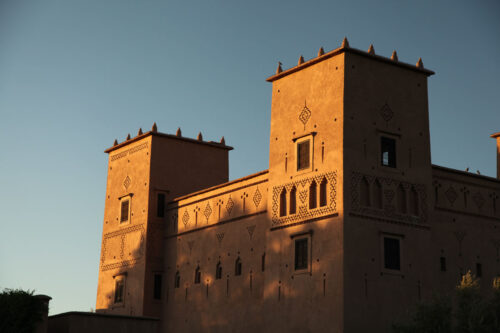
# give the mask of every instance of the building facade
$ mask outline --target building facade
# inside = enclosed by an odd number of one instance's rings
[[[431,164],[427,87],[427,78],[435,73],[425,68],[421,60],[414,66],[398,61],[395,51],[390,59],[376,55],[372,46],[367,52],[351,48],[345,38],[341,47],[326,53],[321,48],[316,58],[306,61],[301,56],[297,66],[284,71],[279,64],[276,74],[267,79],[272,85],[269,169],[228,183],[228,154],[231,149],[223,140],[216,142],[184,138],[179,129],[175,135],[159,133],[155,127],[106,150],[109,155],[107,188],[96,309],[100,312],[161,318],[162,332],[232,332],[275,331],[386,332],[394,320],[418,302],[436,293],[450,293],[463,273],[470,270],[483,280],[485,292],[493,278],[500,275],[500,160],[497,179]],[[497,153],[500,159],[500,133],[496,133]]]

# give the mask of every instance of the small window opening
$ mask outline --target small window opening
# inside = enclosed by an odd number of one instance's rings
[[[379,209],[383,209],[383,204],[382,197],[383,199],[382,192],[382,187],[378,179],[376,181],[375,179],[373,190],[373,202],[375,207]]]
[[[290,203],[289,212],[291,215],[296,213],[296,188],[295,186],[291,189],[290,194]]]
[[[400,239],[394,238],[384,237],[384,267],[387,269],[396,270],[400,270]]]
[[[317,190],[316,188],[317,186],[315,181],[313,181],[310,186],[309,191],[309,208],[312,209],[316,208],[317,206]]]
[[[322,182],[320,184],[320,207],[323,207],[327,205],[327,182],[326,178],[323,178]]]
[[[442,272],[446,272],[447,268],[446,263],[446,258],[444,257],[440,257],[440,269]]]
[[[365,207],[369,207],[370,205],[370,201],[369,184],[365,176],[361,179],[360,190],[360,200],[361,206]]]
[[[162,288],[162,275],[160,274],[154,274],[154,299],[159,300],[161,300]]]
[[[301,170],[306,169],[310,167],[310,140],[307,140],[302,142],[298,143],[297,148],[297,154],[298,158],[297,163],[297,170]]]
[[[117,278],[115,282],[115,288],[114,303],[123,303],[124,291],[124,278]]]
[[[287,193],[285,188],[284,187],[280,195],[280,216],[286,216],[286,199]]]
[[[219,261],[216,266],[216,279],[219,280],[222,278],[222,266],[220,261]]]
[[[481,276],[482,278],[482,264],[480,263],[476,263],[476,277],[480,278]]]
[[[266,256],[265,252],[262,256],[261,261],[261,271],[264,272],[265,270],[265,264]]]
[[[179,288],[180,286],[180,273],[178,270],[175,275],[174,282],[174,288]]]
[[[385,137],[381,137],[381,165],[389,167],[396,168],[396,143],[395,139]]]
[[[299,239],[295,240],[295,270],[307,269],[308,267],[308,238],[301,238],[303,239]]]
[[[158,193],[157,198],[157,217],[164,217],[165,211],[165,194],[161,193]]]
[[[128,199],[126,199],[121,201],[121,207],[120,224],[129,220],[129,210],[130,200]]]
[[[200,268],[198,265],[195,271],[195,277],[194,282],[195,284],[199,284],[201,281],[201,273]]]
[[[242,273],[242,266],[241,259],[239,257],[236,259],[235,266],[235,276],[240,276]]]

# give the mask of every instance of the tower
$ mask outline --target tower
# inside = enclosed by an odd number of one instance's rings
[[[179,129],[176,135],[159,133],[155,123],[151,131],[144,133],[140,129],[138,135],[119,144],[115,141],[114,146],[104,151],[109,155],[102,242],[96,308],[97,312],[159,317],[161,312],[161,305],[163,278],[163,234],[165,227],[173,221],[166,221],[165,204],[169,201],[178,196],[228,181],[228,153],[232,148],[225,145],[223,138],[220,143],[203,141],[200,133],[197,140],[183,137]]]
[[[302,327],[307,322],[318,326],[312,330],[326,330],[324,318],[331,319],[328,330],[349,332],[369,330],[363,323],[375,323],[379,327],[387,327],[391,312],[398,313],[400,304],[413,304],[423,295],[419,286],[429,284],[430,277],[423,258],[430,250],[431,244],[427,205],[432,179],[428,114],[427,79],[433,72],[423,68],[421,59],[415,66],[399,62],[395,51],[390,59],[376,55],[372,46],[367,52],[351,48],[345,38],[341,47],[326,54],[321,47],[317,57],[306,62],[301,56],[297,66],[283,71],[280,63],[276,74],[266,80],[273,83],[271,121],[269,169],[270,194],[268,200],[270,227],[267,241],[268,249],[280,249],[269,254],[270,269],[266,275],[267,298],[275,300],[274,293],[289,294],[287,308],[280,315],[292,329]],[[312,297],[309,290],[323,290],[324,298],[308,305],[309,309],[305,314],[301,305]],[[363,316],[367,313],[374,314],[367,321]],[[420,251],[404,251],[411,248]]]

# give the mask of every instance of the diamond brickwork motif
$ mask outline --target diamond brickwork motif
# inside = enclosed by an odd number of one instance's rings
[[[229,198],[226,205],[226,209],[228,213],[228,215],[230,215],[234,206],[234,203],[230,196]]]
[[[185,227],[186,227],[189,222],[189,217],[190,219],[188,211],[186,210],[183,215],[182,220]]]
[[[381,117],[386,121],[389,121],[393,118],[394,114],[394,113],[386,103],[381,109],[380,112]]]
[[[450,186],[447,190],[446,189],[445,195],[449,202],[453,205],[453,204],[456,200],[458,196],[458,195],[453,187]]]
[[[299,192],[299,198],[303,205],[305,203],[308,196],[308,191],[306,190],[304,190]]]
[[[256,227],[256,225],[251,225],[253,226],[249,226],[248,225],[247,230],[249,234],[251,240],[253,235],[253,234]]]
[[[394,191],[392,190],[386,190],[385,189],[384,194],[388,203],[390,204],[392,201],[395,195]]]
[[[485,200],[481,194],[480,192],[476,192],[472,197],[474,201],[478,208],[481,208],[484,204]]]
[[[255,206],[257,209],[261,201],[262,197],[262,196],[258,188],[258,186],[255,192],[253,197],[253,201],[255,205]]]
[[[125,189],[128,189],[129,185],[130,187],[131,181],[131,180],[129,176],[127,175],[123,182],[123,187],[124,185]]]
[[[212,212],[212,210],[209,203],[208,201],[205,209],[204,212],[204,214],[207,220],[207,224],[208,222],[208,220]]]
[[[224,237],[224,233],[217,233],[216,236],[220,247],[222,241]]]
[[[306,104],[299,115],[299,120],[304,124],[304,128],[306,124],[307,123],[311,116],[311,111],[307,108]]]

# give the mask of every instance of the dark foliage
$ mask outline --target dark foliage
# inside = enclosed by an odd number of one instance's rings
[[[33,291],[28,291],[9,289],[4,289],[0,294],[0,333],[30,333],[34,331],[37,323],[42,320],[45,306],[41,300],[33,296]]]
[[[500,278],[496,278],[493,282],[493,293],[491,297],[485,298],[480,294],[479,281],[469,272],[463,276],[456,290],[456,302],[452,305],[449,299],[436,297],[429,302],[418,304],[410,320],[403,323],[393,324],[393,333],[489,333],[500,332]]]

